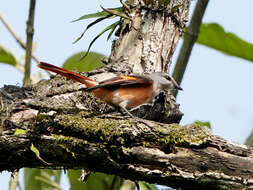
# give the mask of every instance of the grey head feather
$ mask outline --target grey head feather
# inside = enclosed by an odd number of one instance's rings
[[[154,72],[147,75],[152,79],[154,83],[153,82],[155,93],[155,94],[159,94],[160,92],[161,91],[175,89],[182,90],[182,89],[177,83],[174,78],[167,73],[161,72]]]

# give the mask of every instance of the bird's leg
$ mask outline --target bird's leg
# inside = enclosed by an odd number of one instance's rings
[[[127,112],[128,117],[129,116],[138,122],[142,123],[150,127],[154,127],[155,125],[153,121],[143,119],[135,116],[130,113],[125,107],[121,106],[120,107],[121,112],[123,110],[126,114]]]
[[[133,118],[137,118],[131,114],[125,107],[121,106],[120,105],[120,109],[124,111],[126,114],[127,112],[127,115]]]

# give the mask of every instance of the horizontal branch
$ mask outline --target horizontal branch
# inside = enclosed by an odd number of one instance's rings
[[[232,143],[211,134],[208,128],[199,126],[195,124],[184,126],[176,124],[165,124],[139,119],[134,119],[116,114],[101,114],[112,109],[88,93],[82,91],[83,86],[60,77],[55,77],[49,81],[45,80],[31,87],[22,88],[14,86],[6,86],[1,89],[0,98],[1,127],[0,146],[0,172],[5,170],[12,171],[24,167],[49,168],[85,168],[89,170],[113,174],[132,180],[140,180],[185,189],[236,189],[243,189],[253,187],[253,152],[252,148]],[[32,150],[32,146],[38,149],[40,156],[36,155]]]

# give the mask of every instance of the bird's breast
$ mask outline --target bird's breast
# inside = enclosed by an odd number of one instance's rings
[[[138,106],[143,104],[152,102],[154,96],[153,89],[153,85],[148,85],[146,86],[142,86],[126,87],[122,87],[120,88],[115,90],[112,95],[113,99],[112,98],[112,103],[117,106],[122,106],[126,108],[126,109],[130,109]]]

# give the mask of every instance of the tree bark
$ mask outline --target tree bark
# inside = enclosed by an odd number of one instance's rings
[[[177,188],[188,189],[248,189],[253,188],[253,149],[245,146],[232,143],[211,134],[208,128],[199,126],[195,124],[184,126],[176,124],[165,124],[174,121],[179,121],[182,115],[180,112],[173,96],[169,96],[168,109],[160,114],[163,123],[140,119],[134,119],[121,115],[89,93],[85,92],[82,84],[72,82],[60,77],[55,77],[50,80],[44,80],[30,87],[5,86],[0,92],[0,171],[13,171],[25,167],[50,168],[84,168],[88,170],[114,174],[132,180],[141,180]],[[122,20],[118,41],[114,43],[112,53],[109,59],[110,64],[102,70],[87,74],[96,74],[96,78],[102,79],[105,71],[115,72],[119,71],[123,73],[161,71],[168,72],[170,65],[170,60],[187,18],[190,0],[172,0],[162,9],[159,3],[164,1],[152,1],[130,0],[126,2],[130,7],[129,20]]]
[[[35,8],[36,0],[30,0],[29,13],[27,24],[26,35],[27,36],[26,43],[26,51],[25,62],[25,66],[24,64],[25,69],[23,81],[23,85],[26,86],[31,84],[30,71],[31,73],[31,62],[33,47],[32,49],[33,43],[34,25]]]
[[[202,127],[195,124],[184,126],[176,124],[166,124],[144,120],[133,119],[114,113],[101,115],[101,112],[108,112],[111,108],[88,93],[82,90],[83,86],[60,77],[55,77],[48,81],[44,80],[30,88],[22,88],[14,86],[6,86],[2,88],[0,97],[1,107],[0,171],[12,171],[24,167],[51,168],[85,168],[92,171],[113,174],[132,180],[140,180],[185,189],[248,189],[253,188],[253,148],[229,142],[217,136],[212,135],[207,127]],[[34,153],[31,147],[36,147],[40,155]]]
[[[117,67],[116,71],[123,67],[124,72],[136,73],[151,72],[167,72],[169,71],[171,59],[176,47],[179,38],[182,34],[185,24],[188,19],[188,12],[190,4],[190,0],[173,0],[167,5],[162,3],[162,1],[152,1],[132,0],[128,0],[127,3],[130,7],[131,12],[128,13],[130,20],[126,19],[122,20],[120,30],[118,31],[119,35],[119,39],[114,43],[109,61],[112,62],[114,67]]]

